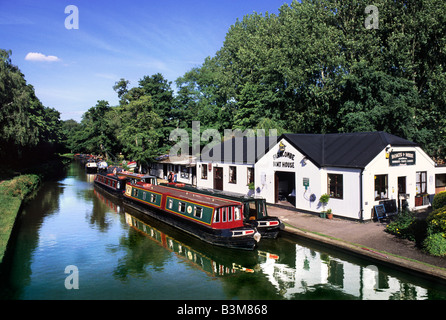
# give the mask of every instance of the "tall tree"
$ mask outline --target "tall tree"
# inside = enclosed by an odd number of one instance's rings
[[[54,109],[43,106],[39,99],[35,95],[34,88],[25,81],[24,76],[17,67],[12,64],[10,57],[12,51],[0,50],[0,159],[1,162],[19,160],[29,162],[36,161],[51,156],[55,151],[61,139],[61,125],[59,112]],[[40,148],[39,152],[35,151]]]

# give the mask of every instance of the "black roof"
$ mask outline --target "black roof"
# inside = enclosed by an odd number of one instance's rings
[[[278,142],[278,136],[267,137],[248,137],[244,136],[242,137],[234,137],[226,140],[214,146],[208,150],[204,147],[201,152],[201,161],[214,161],[227,163],[254,164],[259,159],[272,147]]]
[[[415,143],[385,132],[380,132],[364,132],[350,133],[328,134],[283,134],[279,139],[285,138],[290,144],[314,163],[317,167],[326,167],[330,166],[337,167],[364,168],[371,161],[388,145],[395,146],[419,146]]]

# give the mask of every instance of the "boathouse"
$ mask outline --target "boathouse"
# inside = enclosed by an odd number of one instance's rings
[[[359,133],[325,134],[283,134],[274,145],[256,162],[254,167],[256,195],[264,197],[268,203],[288,205],[310,212],[319,212],[330,208],[335,216],[361,220],[369,220],[375,217],[377,206],[382,204],[387,212],[396,212],[400,205],[415,210],[428,207],[442,179],[442,170],[436,168],[434,161],[414,142],[383,132],[363,132]],[[319,201],[321,194],[329,194],[330,199],[325,208]]]

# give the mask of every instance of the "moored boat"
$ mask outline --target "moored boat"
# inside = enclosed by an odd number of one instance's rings
[[[115,196],[122,197],[125,190],[125,186],[127,182],[141,182],[153,184],[157,185],[157,178],[151,175],[131,173],[131,172],[124,171],[120,168],[116,167],[109,167],[107,172],[98,172],[94,180],[95,184],[101,187],[110,193]]]
[[[98,170],[97,163],[93,160],[89,160],[85,165],[85,169],[87,174],[92,174],[97,173],[97,168]]]
[[[284,227],[283,223],[276,217],[268,216],[266,203],[265,199],[256,197],[251,197],[230,192],[204,188],[198,188],[187,185],[175,183],[160,184],[170,188],[186,190],[191,193],[196,193],[233,201],[240,205],[242,210],[242,214],[245,223],[249,224],[259,232],[263,238],[275,239]]]
[[[242,215],[241,206],[233,201],[190,192],[183,190],[142,182],[134,183],[130,182],[126,184],[126,190],[124,194],[124,201],[129,205],[151,216],[169,224],[183,231],[193,235],[206,242],[219,246],[240,249],[253,250],[262,236],[251,226],[244,223]]]

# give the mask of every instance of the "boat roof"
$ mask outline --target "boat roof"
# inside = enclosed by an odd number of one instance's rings
[[[131,172],[125,171],[120,171],[122,172],[117,172],[117,175],[120,175],[125,176],[131,178],[141,179],[150,178],[155,178],[156,180],[156,177],[152,175],[148,174],[139,174]]]
[[[154,185],[150,185],[142,183],[138,183],[134,186],[148,190],[165,194],[169,196],[190,202],[193,202],[214,208],[222,207],[227,206],[233,206],[237,204],[237,202],[226,199],[215,197],[209,195],[192,192],[188,190],[184,190],[180,189],[172,188],[166,186]]]
[[[185,190],[202,194],[223,198],[230,200],[241,202],[258,201],[265,201],[265,199],[261,197],[257,196],[250,196],[243,194],[229,191],[225,191],[214,189],[202,187],[197,187],[189,185],[179,186],[175,185],[175,183],[168,183],[170,184],[161,183],[160,185],[176,189]]]

